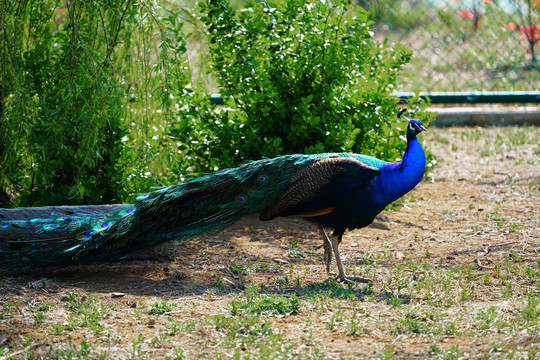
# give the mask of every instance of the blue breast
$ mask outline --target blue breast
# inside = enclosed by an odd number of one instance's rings
[[[409,141],[403,160],[397,163],[386,163],[381,166],[381,174],[372,181],[372,187],[373,201],[383,207],[400,198],[413,189],[421,180],[425,171],[425,164],[426,160],[424,152],[418,140],[415,138]]]

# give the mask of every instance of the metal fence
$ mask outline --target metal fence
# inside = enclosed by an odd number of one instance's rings
[[[528,91],[540,89],[540,6],[538,0],[385,0],[381,1],[359,0],[359,4],[370,11],[375,24],[371,27],[377,39],[403,43],[414,52],[413,59],[405,69],[410,75],[399,88],[400,91],[420,91],[424,92],[445,91]]]

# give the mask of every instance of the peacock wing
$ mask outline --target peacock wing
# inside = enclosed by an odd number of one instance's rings
[[[379,174],[380,170],[365,163],[354,157],[336,154],[318,159],[317,161],[307,165],[298,171],[292,179],[290,188],[280,198],[262,211],[260,215],[260,220],[269,220],[279,216],[289,216],[294,215],[313,216],[322,215],[332,211],[332,199],[340,195],[345,195],[345,191],[353,187],[362,187]]]

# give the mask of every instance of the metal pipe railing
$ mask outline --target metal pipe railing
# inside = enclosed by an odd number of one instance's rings
[[[431,104],[464,104],[497,103],[501,104],[520,103],[540,103],[540,91],[523,91],[507,92],[487,91],[485,92],[438,92],[420,93],[420,97],[424,99],[429,98]],[[413,93],[402,92],[393,94],[404,102],[417,95]],[[210,99],[214,104],[223,105],[225,100],[218,94],[212,94]]]

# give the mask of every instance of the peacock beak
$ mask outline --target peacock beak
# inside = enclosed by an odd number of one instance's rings
[[[427,130],[423,125],[419,125],[419,129],[422,131],[427,131]]]

